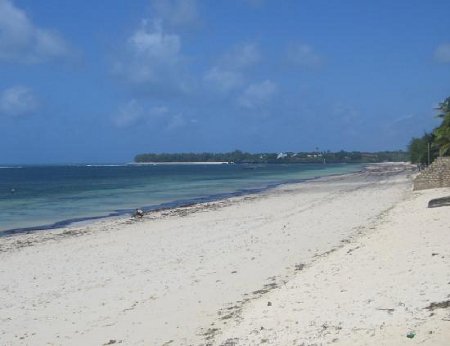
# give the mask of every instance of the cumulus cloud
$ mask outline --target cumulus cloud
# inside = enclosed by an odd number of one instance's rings
[[[184,68],[184,60],[181,54],[181,40],[179,35],[165,32],[160,21],[155,21],[151,22],[144,20],[141,25],[128,39],[126,43],[126,51],[122,57],[114,65],[113,72],[129,83],[138,86],[154,93],[173,93],[188,92],[191,87],[189,79],[186,75]]]
[[[23,86],[17,86],[6,89],[0,95],[0,114],[8,116],[20,116],[27,115],[31,113],[37,109],[39,104],[37,98],[34,94],[31,89]]]
[[[238,100],[238,104],[242,107],[248,109],[259,109],[263,108],[268,105],[273,97],[276,93],[278,88],[276,84],[269,80],[264,81],[259,83],[255,83],[248,86]]]
[[[300,44],[290,44],[287,49],[287,61],[292,64],[303,67],[317,67],[319,66],[324,62],[321,56],[315,52],[313,48],[309,45],[305,44]]]
[[[9,0],[0,0],[0,61],[18,63],[29,63],[29,64],[46,62],[52,60],[70,57],[71,53],[69,46],[63,38],[55,32],[41,28],[33,24],[24,11],[18,8]]]
[[[136,100],[132,99],[126,104],[120,107],[118,114],[113,118],[113,123],[118,127],[123,128],[135,126],[135,125],[144,123],[147,124],[153,121],[166,116],[169,114],[169,110],[166,107],[162,106],[146,108]]]
[[[205,82],[213,86],[217,89],[222,92],[228,92],[232,90],[242,86],[244,82],[244,78],[240,72],[223,70],[216,66],[207,71],[204,77]]]
[[[199,17],[196,0],[152,0],[153,7],[159,19],[160,18],[167,24],[171,26],[178,27],[195,24],[199,22]]]
[[[195,123],[197,121],[186,118],[181,112],[174,112],[165,106],[152,106],[154,107],[144,106],[140,101],[133,99],[121,106],[116,116],[112,120],[114,125],[119,128],[131,128],[137,126],[151,126],[157,129],[169,130],[172,131],[186,126],[191,123]]]
[[[129,45],[135,54],[151,60],[165,61],[173,63],[177,60],[181,45],[179,36],[174,34],[167,34],[162,31],[161,24],[157,22],[150,29],[147,21],[143,21],[141,28],[134,32],[132,36],[128,40]]]
[[[434,57],[437,62],[444,63],[450,63],[450,43],[443,43],[436,48],[435,52]]]
[[[204,76],[204,81],[217,90],[226,93],[243,86],[245,80],[244,75],[244,70],[256,64],[260,61],[260,53],[256,44],[252,43],[248,43],[246,44],[238,45],[222,56],[218,61],[218,63],[207,71]]]

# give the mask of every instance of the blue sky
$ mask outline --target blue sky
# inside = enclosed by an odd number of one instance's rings
[[[438,125],[433,107],[450,94],[450,0],[390,0],[365,1],[299,0],[220,0],[89,1],[49,0],[44,1],[0,0],[0,163],[128,162],[140,152],[230,151],[236,149],[254,152],[308,151],[318,147],[322,150],[361,150],[368,151],[404,149],[412,136],[418,136]]]

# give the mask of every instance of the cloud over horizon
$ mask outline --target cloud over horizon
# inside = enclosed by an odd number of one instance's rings
[[[145,102],[141,102],[135,99],[132,99],[120,107],[118,112],[112,119],[114,126],[120,129],[131,129],[135,127],[142,127],[151,128],[155,131],[162,129],[169,131],[176,130],[185,126],[191,123],[195,123],[195,120],[186,118],[181,112],[174,112],[165,106],[152,106]]]
[[[243,87],[246,80],[245,73],[244,73],[246,69],[257,64],[261,59],[261,55],[258,46],[254,43],[247,43],[245,44],[240,44],[235,46],[219,58],[216,64],[207,70],[203,78],[206,83],[221,92],[226,93],[239,88]]]
[[[0,0],[0,61],[12,63],[37,64],[59,59],[65,59],[71,57],[72,51],[68,43],[58,33],[51,30],[41,28],[33,24],[25,12],[17,7],[9,0]]]
[[[163,106],[151,107],[144,107],[140,102],[135,99],[133,99],[121,106],[117,115],[113,117],[113,122],[116,127],[121,128],[127,128],[132,126],[145,124],[146,125],[151,124],[155,121],[168,115],[169,111],[167,107]]]
[[[178,34],[165,32],[161,21],[156,20],[142,20],[141,25],[128,38],[126,42],[126,52],[115,63],[113,67],[113,73],[131,85],[136,87],[144,93],[169,94],[176,94],[189,92],[190,87],[188,77],[186,76],[184,59],[181,53],[181,39]]]
[[[38,107],[39,103],[37,98],[31,89],[23,86],[15,86],[3,90],[0,94],[0,115],[12,116],[13,117],[28,115],[35,111]]]
[[[449,24],[445,16],[450,10],[450,3],[417,2],[401,16],[397,15],[398,4],[384,3],[367,9],[367,4],[343,2],[338,8],[318,2],[289,2],[281,6],[277,2],[260,0],[214,1],[184,0],[148,0],[130,3],[117,0],[109,0],[107,8],[100,3],[18,0],[0,0],[0,146],[10,148],[9,160],[26,156],[28,135],[36,133],[36,149],[45,157],[64,159],[63,151],[82,158],[93,156],[79,147],[79,140],[98,151],[95,157],[116,160],[114,148],[123,153],[119,160],[139,146],[159,151],[248,150],[300,150],[317,146],[329,149],[374,149],[405,148],[409,138],[431,130],[436,123],[432,104],[449,96],[450,55]],[[83,53],[83,64],[78,64],[78,47]],[[45,155],[51,149],[56,147],[54,157]],[[403,118],[413,113],[415,118]]]
[[[156,17],[163,21],[167,25],[174,27],[183,27],[193,25],[198,23],[200,19],[198,11],[197,0],[152,0],[152,4],[153,8],[156,13]]]
[[[242,107],[246,109],[263,111],[265,107],[270,103],[273,97],[277,92],[278,88],[276,84],[270,80],[266,80],[258,83],[253,83],[246,88],[238,100],[238,104]]]

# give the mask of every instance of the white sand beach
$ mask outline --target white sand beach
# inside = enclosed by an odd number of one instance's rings
[[[141,220],[124,219],[103,221],[78,227],[0,238],[0,345],[99,345],[112,344],[135,345],[316,345],[333,343],[345,345],[450,345],[450,207],[426,208],[430,199],[450,195],[450,189],[412,191],[412,173],[406,164],[373,165],[365,172],[319,179],[299,184],[284,185],[264,193],[149,214]]]

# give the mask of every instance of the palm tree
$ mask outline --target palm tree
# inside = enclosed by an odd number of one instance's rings
[[[440,126],[434,130],[435,137],[435,141],[439,148],[439,156],[445,156],[450,154],[450,96],[441,103],[439,105],[438,109],[440,112],[438,115],[439,118],[442,118],[442,122]]]

